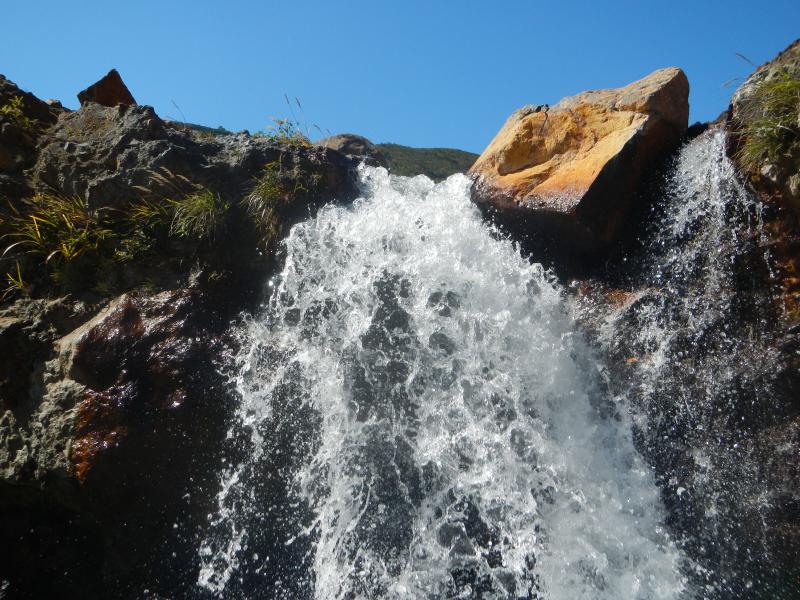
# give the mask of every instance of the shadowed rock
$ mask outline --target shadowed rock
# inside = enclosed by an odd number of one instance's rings
[[[84,90],[78,93],[78,98],[82,106],[88,102],[94,102],[104,106],[113,107],[119,105],[136,105],[136,102],[131,93],[116,70],[112,69],[101,79]]]

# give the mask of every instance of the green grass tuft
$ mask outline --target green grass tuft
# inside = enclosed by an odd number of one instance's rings
[[[266,165],[261,174],[256,180],[250,193],[243,200],[246,211],[253,225],[261,237],[261,244],[267,249],[281,235],[283,227],[281,212],[295,201],[298,193],[307,193],[318,188],[321,177],[317,174],[305,174],[297,168],[286,169],[282,166],[282,154],[280,159]]]
[[[13,251],[17,254],[27,254],[42,260],[46,264],[54,260],[58,262],[70,262],[90,251],[96,250],[103,241],[113,236],[113,232],[102,223],[98,217],[90,212],[82,199],[75,197],[69,198],[54,194],[39,194],[24,202],[28,210],[21,212],[12,206],[13,215],[5,221],[8,232],[2,237],[10,243],[3,252],[4,256]]]
[[[172,209],[173,215],[170,227],[170,234],[188,238],[194,238],[200,240],[213,240],[221,231],[224,227],[226,214],[230,206],[221,196],[207,189],[203,188],[177,199],[167,200]]]
[[[766,164],[780,162],[783,157],[800,153],[800,78],[796,74],[786,71],[770,79],[762,81],[756,85],[752,94],[744,104],[740,114],[742,143],[737,154],[740,163],[750,171],[756,171]]]

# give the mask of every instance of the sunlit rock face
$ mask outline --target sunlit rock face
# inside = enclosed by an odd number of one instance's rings
[[[678,145],[688,121],[688,79],[679,68],[665,68],[622,88],[585,92],[562,100],[555,106],[528,106],[514,112],[470,170],[476,181],[476,200],[499,210],[509,223],[525,232],[557,237],[577,251],[595,250],[609,243],[617,234],[639,183],[647,167]]]

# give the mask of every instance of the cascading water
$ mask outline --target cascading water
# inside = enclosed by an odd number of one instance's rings
[[[381,169],[362,168],[363,197],[351,207],[325,207],[316,218],[294,227],[286,242],[286,262],[266,311],[244,326],[238,385],[242,400],[237,421],[229,434],[241,453],[223,473],[219,505],[200,550],[200,585],[207,595],[229,598],[437,598],[654,599],[679,598],[690,592],[684,573],[692,568],[663,528],[666,516],[652,472],[634,448],[627,407],[609,396],[604,371],[574,326],[564,292],[540,266],[523,259],[511,243],[492,235],[469,199],[470,180],[457,175],[436,186],[426,178],[394,178]]]
[[[725,153],[725,132],[712,129],[685,146],[675,159],[642,249],[631,257],[623,302],[597,302],[597,296],[578,308],[579,318],[595,311],[597,338],[610,365],[612,389],[623,398],[632,411],[637,447],[656,470],[668,511],[670,531],[694,564],[691,578],[699,598],[800,598],[800,584],[772,553],[793,554],[779,539],[782,508],[797,502],[795,443],[781,423],[790,423],[791,403],[778,380],[783,361],[775,339],[779,321],[771,287],[770,261],[762,246],[761,206],[736,178],[735,169]]]

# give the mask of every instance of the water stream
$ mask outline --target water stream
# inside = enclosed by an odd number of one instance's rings
[[[726,271],[713,261],[730,260],[723,247],[695,241],[698,219],[719,228],[714,244],[735,243],[739,232],[713,211],[737,210],[699,200],[713,195],[690,183],[673,185],[673,195],[698,198],[694,206],[684,202],[664,236],[669,247],[641,282],[660,292],[639,294],[615,309],[581,306],[539,265],[522,257],[516,246],[488,227],[470,200],[470,180],[458,174],[437,185],[424,177],[391,177],[382,169],[361,167],[362,198],[349,207],[327,206],[313,219],[295,226],[287,239],[285,268],[271,282],[270,304],[241,328],[243,346],[236,380],[242,403],[228,437],[239,452],[222,472],[218,504],[199,552],[202,568],[197,585],[210,597],[311,599],[422,598],[658,599],[702,597],[714,591],[713,558],[686,541],[696,529],[675,518],[676,500],[721,498],[722,479],[702,476],[717,468],[722,455],[702,431],[720,425],[707,401],[693,398],[699,388],[718,401],[717,392],[742,374],[719,357],[745,348],[724,343],[742,336],[720,325],[719,311],[731,310]],[[710,134],[682,151],[683,168],[708,168],[717,138]],[[687,450],[699,468],[689,482],[676,471]],[[714,330],[714,347],[701,362],[691,351]],[[592,339],[577,324],[592,309],[599,324]],[[687,268],[688,260],[705,275],[700,288]],[[610,361],[621,358],[636,369],[619,372]],[[706,289],[713,306],[685,289]],[[726,448],[740,438],[722,436],[718,443]]]

